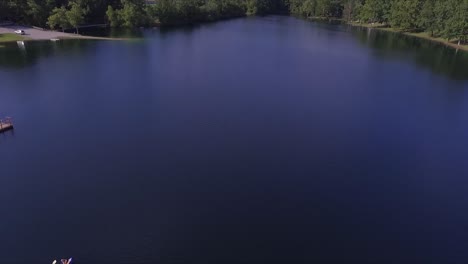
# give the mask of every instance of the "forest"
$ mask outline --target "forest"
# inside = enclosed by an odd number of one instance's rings
[[[251,15],[286,14],[318,19],[338,19],[350,23],[372,24],[391,27],[406,32],[427,32],[430,36],[444,38],[448,40],[456,40],[460,43],[466,43],[468,39],[468,0],[0,0],[0,21],[9,21],[42,27],[65,30],[77,28],[81,25],[87,24],[106,23],[113,27],[170,26],[198,23]]]

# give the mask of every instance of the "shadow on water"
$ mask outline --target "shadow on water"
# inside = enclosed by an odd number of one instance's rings
[[[430,69],[433,73],[443,75],[456,80],[468,80],[468,52],[451,48],[439,43],[404,35],[400,33],[388,32],[366,28],[360,28],[350,27],[351,32],[361,44],[375,50],[375,55],[390,60],[394,59],[405,60],[410,60],[422,68]]]
[[[86,40],[62,40],[57,42],[45,41],[38,41],[24,42],[24,45],[15,42],[3,44],[0,48],[0,68],[13,69],[19,69],[34,65],[42,58],[48,57],[52,55],[61,54],[74,54],[82,52],[87,47],[91,45],[94,41]]]
[[[92,28],[80,29],[80,33],[84,35],[101,37],[122,38],[140,38],[144,37],[144,29],[137,29],[119,28],[100,27],[96,27]]]

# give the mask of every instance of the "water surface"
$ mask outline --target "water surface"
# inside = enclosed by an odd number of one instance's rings
[[[462,263],[468,259],[468,164],[468,55],[438,44],[394,34],[305,21],[288,17],[246,18],[165,31],[143,30],[144,40],[135,42],[89,41],[29,42],[22,48],[13,43],[0,48],[0,116],[13,116],[16,127],[14,133],[0,134],[0,263],[48,263],[57,258],[73,256],[78,263],[201,263]]]

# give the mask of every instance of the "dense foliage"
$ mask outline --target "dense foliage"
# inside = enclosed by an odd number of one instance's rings
[[[145,0],[0,0],[0,20],[10,20],[40,26],[46,26],[63,29],[72,28],[78,29],[79,25],[93,23],[108,23],[114,27],[131,27],[153,25],[172,25],[187,24],[250,15],[255,15],[287,13],[299,16],[321,18],[338,18],[350,22],[356,22],[386,25],[405,31],[420,32],[426,31],[432,36],[437,36],[452,40],[456,39],[462,42],[468,41],[468,0]]]
[[[132,27],[156,24],[169,25],[187,24],[250,15],[280,13],[288,13],[284,0],[152,0],[34,0],[0,0],[0,21],[7,20],[39,26],[47,26],[65,29],[83,24],[108,23],[113,26]]]

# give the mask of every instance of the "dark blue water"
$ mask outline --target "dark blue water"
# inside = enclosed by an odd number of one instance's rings
[[[16,127],[14,133],[0,134],[0,264],[51,263],[53,259],[72,256],[80,264],[207,263],[465,263],[468,257],[468,54],[435,44],[390,33],[354,29],[346,26],[315,23],[286,17],[265,17],[240,19],[168,31],[146,30],[144,40],[132,42],[91,41],[29,42],[23,50],[14,43],[0,46],[0,116],[13,116]]]

